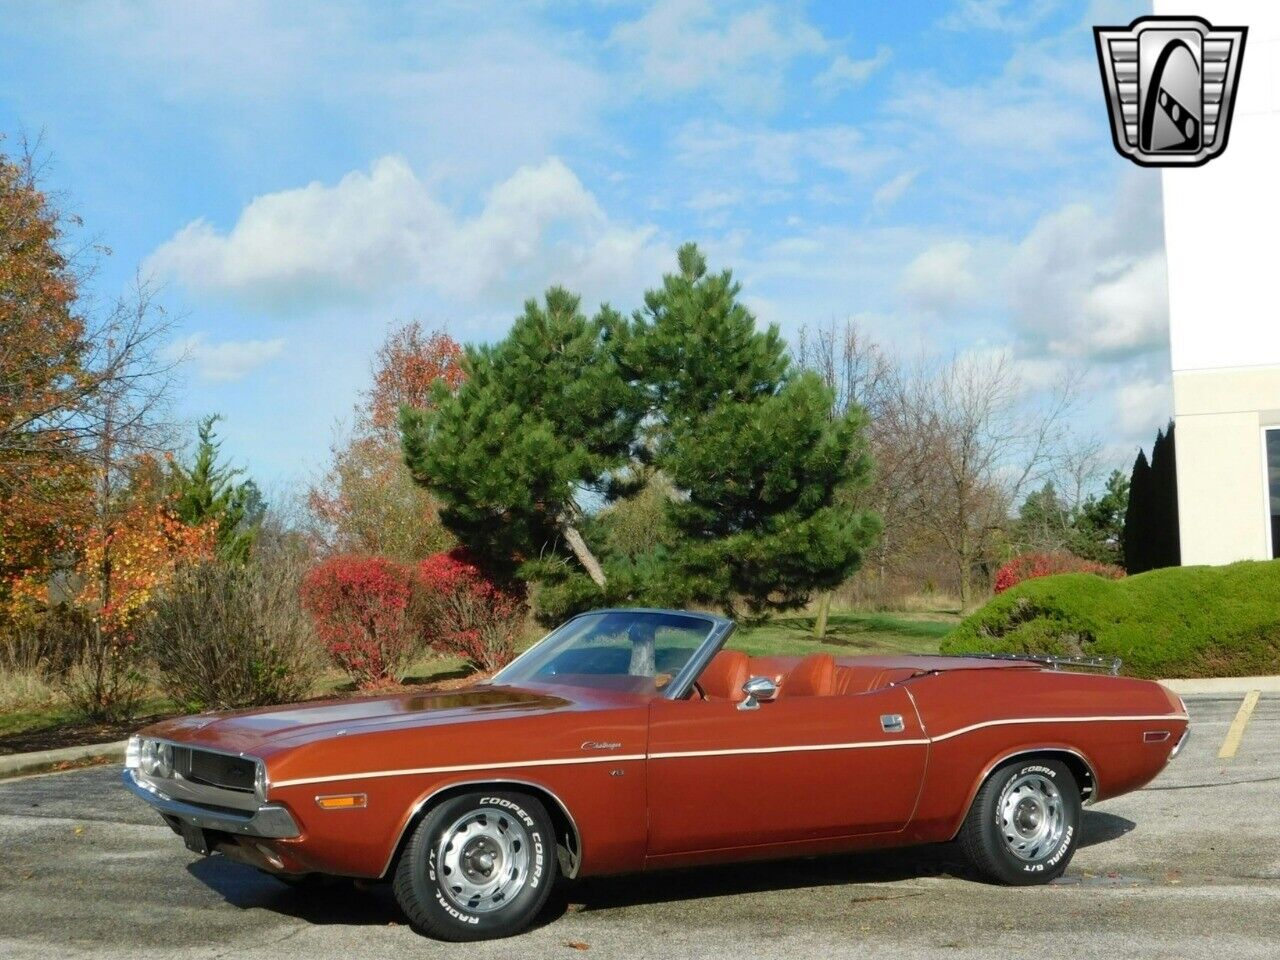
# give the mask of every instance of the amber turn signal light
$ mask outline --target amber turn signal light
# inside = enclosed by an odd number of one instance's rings
[[[351,794],[316,796],[315,800],[318,806],[326,810],[335,810],[363,808],[367,806],[367,795],[363,793]]]

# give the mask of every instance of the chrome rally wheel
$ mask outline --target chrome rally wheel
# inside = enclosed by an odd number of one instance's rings
[[[1070,768],[1060,759],[1033,757],[1010,760],[996,768],[981,785],[956,839],[980,880],[1007,885],[1045,884],[1062,875],[1073,855],[1079,834],[1082,804],[1079,786]]]
[[[533,796],[511,790],[481,790],[454,795],[432,806],[418,823],[397,862],[393,875],[395,896],[408,918],[425,934],[447,941],[473,941],[509,936],[528,928],[542,908],[557,876],[556,835],[546,808]]]
[[[1002,790],[997,806],[1003,838],[1008,849],[1020,860],[1034,862],[1059,845],[1065,830],[1064,806],[1061,793],[1052,779],[1044,773],[1035,770],[1017,775]]]
[[[435,864],[438,881],[445,895],[461,910],[484,914],[508,906],[524,884],[528,876],[530,841],[526,829],[511,811],[489,806],[465,813],[446,828],[435,850]]]

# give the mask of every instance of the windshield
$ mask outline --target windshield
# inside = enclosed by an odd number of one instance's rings
[[[697,653],[718,626],[715,620],[697,615],[662,611],[605,611],[583,615],[566,622],[496,675],[491,682],[505,684],[538,683],[601,687],[634,692],[661,693]]]

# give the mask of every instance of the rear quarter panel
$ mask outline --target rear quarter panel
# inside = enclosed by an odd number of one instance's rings
[[[931,745],[920,803],[906,836],[908,843],[949,840],[956,834],[976,793],[988,773],[1007,758],[1034,751],[1059,749],[1075,753],[1089,765],[1095,777],[1089,802],[1133,791],[1153,779],[1164,767],[1188,723],[1185,711],[1178,697],[1154,682],[1065,671],[981,670],[953,670],[919,677],[904,684],[913,696]],[[1168,738],[1148,743],[1143,735],[1167,731]]]

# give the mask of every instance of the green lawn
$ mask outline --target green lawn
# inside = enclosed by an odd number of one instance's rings
[[[822,651],[841,656],[864,654],[937,654],[942,638],[951,632],[959,621],[958,617],[941,614],[897,614],[850,612],[834,612],[829,616],[827,633],[822,642],[813,639],[814,617],[810,615],[777,617],[759,625],[738,627],[727,646],[754,655],[800,655]]]

